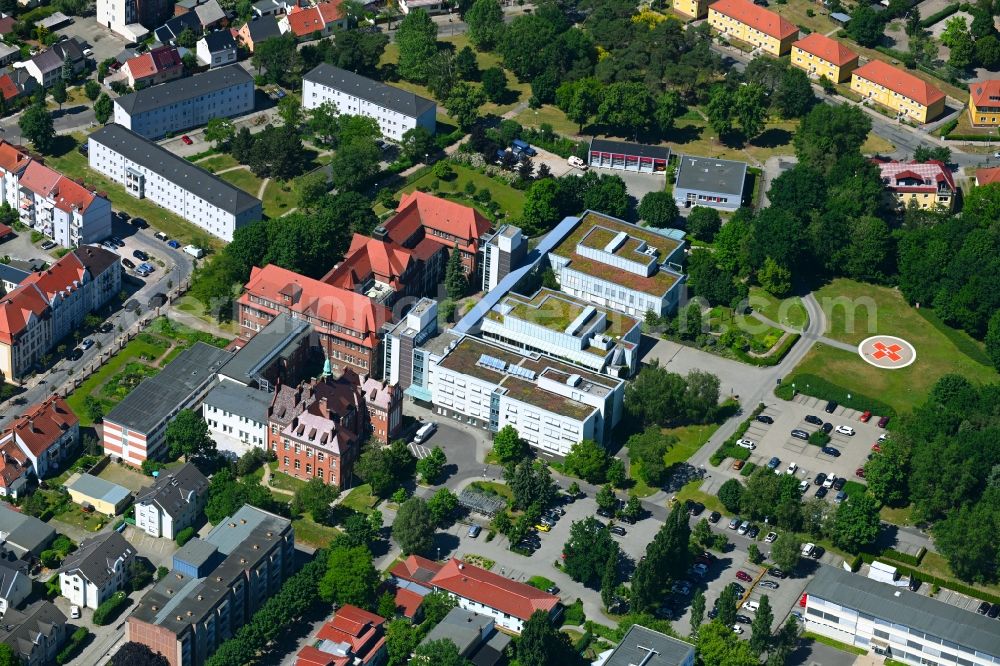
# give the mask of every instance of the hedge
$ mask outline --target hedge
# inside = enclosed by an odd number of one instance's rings
[[[966,585],[953,580],[939,578],[928,574],[901,563],[897,564],[893,561],[893,565],[901,575],[914,576],[919,580],[943,588],[958,592],[977,599],[995,604],[1000,604],[1000,596],[986,592],[978,588]],[[862,553],[861,557],[867,564],[882,558],[874,554]]]
[[[748,461],[740,471],[740,475],[744,477],[748,477],[759,467],[754,463]]]
[[[119,591],[100,605],[94,612],[92,620],[95,625],[102,626],[107,624],[114,620],[123,608],[127,597],[124,592]]]
[[[780,363],[781,361],[791,348],[800,338],[800,334],[795,333],[787,335],[781,343],[771,355],[764,357],[754,357],[742,350],[733,350],[739,360],[755,366],[766,367],[774,366]]]
[[[944,138],[948,140],[980,142],[988,142],[997,138],[995,136],[983,135],[950,134],[944,137]]]
[[[927,551],[925,547],[921,547],[916,556],[910,555],[890,548],[886,549],[880,553],[869,553],[875,558],[889,560],[893,562],[893,564],[898,563],[914,567],[918,567]]]
[[[593,635],[588,629],[578,640],[574,646],[575,652],[581,653],[588,647],[593,639]]]
[[[954,3],[950,4],[941,10],[922,19],[919,23],[920,26],[925,28],[931,26],[941,20],[959,11],[960,7],[960,3]]]
[[[765,403],[759,403],[750,416],[739,425],[733,435],[730,436],[710,458],[710,464],[717,466],[727,457],[731,457],[743,460],[748,460],[751,450],[736,446],[737,440],[743,437],[743,436],[749,428],[750,424],[757,416],[763,412],[766,407]]]
[[[185,528],[178,533],[175,539],[176,542],[179,547],[183,547],[195,534],[193,527],[189,527]]]
[[[79,627],[72,635],[69,643],[56,655],[56,663],[61,665],[67,663],[73,659],[89,636],[89,631],[84,627]]]
[[[778,397],[785,400],[793,400],[793,391],[825,400],[833,400],[845,407],[861,411],[869,410],[875,415],[892,417],[897,414],[892,407],[880,400],[863,395],[854,390],[849,391],[837,385],[822,377],[807,373],[800,373],[787,378],[774,390],[774,394]]]

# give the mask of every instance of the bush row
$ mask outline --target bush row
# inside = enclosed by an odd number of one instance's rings
[[[111,597],[98,606],[93,615],[93,622],[95,625],[102,626],[107,624],[114,620],[122,609],[127,598],[125,592],[119,591]]]
[[[959,11],[961,4],[956,2],[948,5],[943,9],[928,16],[920,21],[920,27],[929,27],[941,20]]]
[[[759,467],[754,463],[748,461],[740,471],[740,475],[744,477],[748,477]]]
[[[860,394],[856,391],[843,388],[821,377],[807,373],[800,373],[787,378],[774,391],[776,396],[785,400],[792,400],[795,392],[801,393],[824,400],[833,400],[845,407],[862,411],[868,410],[879,416],[895,416],[896,412],[891,406],[877,399]]]
[[[727,457],[731,457],[743,460],[747,460],[750,454],[749,450],[737,446],[736,443],[747,431],[751,423],[766,407],[764,403],[760,403],[754,410],[750,416],[739,425],[733,435],[730,436],[710,458],[710,463],[714,466],[718,466]]]
[[[1000,596],[986,592],[979,588],[967,585],[953,580],[940,578],[925,573],[919,570],[901,563],[897,564],[893,561],[893,565],[902,576],[914,576],[922,582],[957,592],[977,599],[995,604],[1000,604]],[[870,563],[883,558],[873,554],[863,553],[860,556],[864,562]]]
[[[988,135],[976,135],[954,134],[949,134],[944,137],[948,140],[982,142],[987,142],[995,139],[997,137],[992,137]]]
[[[73,659],[81,648],[83,644],[89,636],[89,631],[84,627],[79,627],[72,635],[70,640],[56,656],[56,663],[61,665],[67,663]]]
[[[766,357],[755,357],[750,355],[744,351],[739,349],[732,349],[740,361],[757,366],[768,367],[777,365],[800,338],[800,334],[794,333],[788,335],[777,347],[775,351],[770,355]]]

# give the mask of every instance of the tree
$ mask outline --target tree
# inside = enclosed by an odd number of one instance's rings
[[[514,426],[507,424],[494,436],[492,451],[493,455],[501,465],[507,466],[522,460],[526,457],[529,451],[529,446],[519,435]]]
[[[110,660],[111,666],[168,666],[169,662],[166,657],[157,652],[155,654],[146,644],[130,641],[123,644]],[[20,659],[15,657],[14,661],[5,662],[0,656],[0,663],[7,664],[21,664]],[[4,645],[13,657],[14,653],[5,643]]]
[[[796,154],[800,163],[815,169],[825,176],[843,157],[861,152],[860,148],[867,138],[871,128],[871,119],[862,111],[854,105],[836,105],[820,104],[813,107],[803,119],[793,139]]]
[[[695,206],[688,215],[687,220],[687,229],[695,238],[711,243],[721,227],[721,218],[717,210],[713,208],[705,206]]]
[[[245,155],[245,162],[254,174],[261,178],[276,178],[287,180],[299,175],[303,169],[302,155],[303,151],[301,136],[296,129],[286,126],[277,127],[268,126],[261,132],[253,136],[250,143],[249,154]],[[235,148],[243,131],[234,138],[232,145],[234,147],[233,156],[236,157]],[[334,155],[334,160],[342,156],[343,150]],[[334,176],[339,172],[334,167]]]
[[[330,189],[330,185],[327,174],[321,170],[302,175],[295,184],[298,196],[298,208],[308,211],[315,210],[323,204]]]
[[[334,185],[340,190],[348,190],[357,191],[365,185],[378,173],[381,157],[381,153],[374,141],[366,140],[356,140],[340,147],[331,161],[332,177]]]
[[[46,153],[52,148],[55,138],[55,132],[51,113],[46,108],[44,102],[44,94],[35,96],[35,101],[22,113],[18,121],[18,125],[23,135],[31,141],[36,150],[42,153]]]
[[[468,282],[460,251],[456,245],[450,253],[446,267],[445,283],[445,287],[448,297],[454,300],[462,298],[468,289]]]
[[[65,81],[60,78],[53,83],[51,90],[52,98],[59,105],[59,109],[61,112],[63,103],[67,102],[68,96]]]
[[[805,71],[796,67],[787,67],[774,94],[774,103],[780,114],[786,118],[796,118],[804,116],[816,102],[816,98],[811,86],[808,76]]]
[[[735,623],[735,616],[737,612],[737,606],[738,596],[735,590],[732,586],[727,584],[720,593],[716,603],[718,613],[716,621],[728,629]]]
[[[659,228],[665,228],[673,225],[679,214],[678,208],[671,193],[663,191],[652,191],[643,196],[638,209],[639,217],[652,227]]]
[[[504,100],[508,93],[507,82],[506,76],[503,71],[499,66],[494,66],[483,71],[481,77],[482,89],[490,102],[496,103],[500,103]],[[494,0],[484,0],[495,5]]]
[[[302,58],[297,48],[297,41],[293,34],[286,33],[280,36],[272,37],[254,45],[254,50],[251,61],[259,75],[264,69],[265,75],[266,82],[284,84],[296,80],[302,68]]]
[[[780,265],[772,258],[768,256],[765,261],[763,266],[757,275],[758,282],[768,293],[779,298],[783,298],[789,294],[792,288],[791,273],[786,267]]]
[[[296,97],[288,95],[280,99],[278,105],[278,114],[282,121],[282,125],[298,130],[304,120],[302,106]]]
[[[274,512],[277,508],[269,490],[252,477],[237,480],[229,469],[223,469],[213,475],[210,482],[205,511],[205,515],[209,522],[216,524],[234,513],[245,504],[249,504],[267,511]]]
[[[178,46],[188,49],[191,49],[195,47],[198,40],[197,34],[189,27],[185,27],[176,37],[176,42]]]
[[[759,602],[759,606],[755,614],[751,627],[751,637],[749,643],[752,650],[759,655],[768,649],[771,638],[771,626],[774,620],[773,613],[770,606],[767,594],[761,596]]]
[[[619,553],[616,552],[607,559],[600,583],[600,590],[602,603],[605,608],[610,608],[614,601],[614,596],[618,586],[618,565]]]
[[[102,421],[104,414],[104,408],[102,403],[95,397],[91,395],[87,395],[84,400],[84,406],[87,414],[91,421],[96,423]]]
[[[416,469],[425,484],[436,484],[440,478],[447,460],[444,452],[439,446],[435,446],[427,456],[418,460],[416,464]]]
[[[389,41],[389,37],[385,33],[360,30],[340,30],[323,58],[326,62],[340,68],[368,77],[374,77],[377,72],[379,62]],[[304,54],[308,47],[303,47]]]
[[[470,47],[464,46],[456,55],[454,59],[454,66],[457,73],[460,78],[467,81],[472,81],[477,79],[479,74],[478,64],[474,53]]]
[[[648,88],[644,84],[628,82],[617,82],[606,86],[597,110],[597,121],[621,130],[631,137],[636,138],[639,132],[647,128],[654,113],[654,103]]]
[[[83,88],[85,96],[92,102],[96,100],[100,94],[101,90],[100,84],[94,80],[89,80],[85,83]]]
[[[391,620],[396,617],[398,610],[394,595],[388,591],[384,591],[379,597],[376,608],[377,608],[377,614],[386,619]]]
[[[548,468],[529,459],[523,459],[511,472],[509,468],[504,472],[512,493],[513,505],[514,510],[523,510],[533,506],[542,507],[547,506],[555,495],[556,490]]]
[[[373,494],[379,497],[387,497],[394,491],[401,486],[404,481],[412,475],[416,461],[405,441],[397,440],[388,447],[373,445],[366,447],[355,465],[355,473],[366,483],[371,484]]]
[[[961,39],[969,36],[969,27],[965,16],[957,15],[946,20],[945,27],[939,38],[942,44],[952,49]]]
[[[732,630],[733,622],[728,623],[716,620],[699,630],[697,651],[700,659],[700,663],[727,666],[759,666],[759,658],[750,647],[748,642],[740,640]],[[718,617],[722,617],[721,610]],[[735,616],[735,605],[733,613]]]
[[[675,119],[685,110],[679,93],[675,91],[666,91],[658,96],[655,101],[654,118],[657,127],[661,133],[669,132],[674,126]]]
[[[406,665],[410,657],[420,642],[423,636],[423,632],[406,618],[398,618],[389,621],[386,625],[386,644],[389,666],[402,666]]]
[[[590,439],[586,439],[576,443],[572,446],[564,461],[564,469],[566,473],[571,474],[592,483],[601,483],[605,481],[607,469],[609,464],[609,457],[607,451],[598,443]]]
[[[771,549],[770,558],[778,567],[784,571],[790,571],[794,569],[798,563],[801,549],[801,543],[792,532],[785,531],[780,534],[773,544]]]
[[[303,512],[308,512],[316,523],[324,524],[327,520],[331,503],[339,497],[340,491],[337,486],[328,484],[322,479],[318,477],[312,477],[295,492],[292,503],[293,509],[296,513]]]
[[[637,521],[642,515],[644,510],[640,499],[635,495],[630,495],[621,512],[623,518],[634,521]]]
[[[418,9],[407,14],[399,25],[395,38],[399,51],[397,70],[403,79],[414,82],[421,83],[427,80],[427,65],[437,52],[437,26],[423,9]]]
[[[573,522],[570,528],[570,536],[563,549],[566,573],[574,580],[589,585],[597,585],[604,573],[609,558],[615,557],[616,562],[619,551],[619,547],[604,524],[592,517],[588,517],[580,521]]]
[[[949,49],[949,55],[948,64],[952,67],[959,70],[964,70],[968,68],[972,65],[975,58],[975,44],[970,35],[966,34],[958,38],[953,46]]]
[[[529,81],[544,70],[549,64],[547,60],[538,56],[555,41],[557,29],[551,22],[537,13],[517,17],[502,31],[497,47],[505,68],[511,71],[522,81]]]
[[[699,628],[703,622],[706,605],[706,600],[702,589],[698,588],[693,596],[690,611],[690,622],[692,635],[697,635]]]
[[[710,127],[719,135],[720,140],[732,130],[733,113],[735,105],[735,100],[732,91],[726,85],[717,85],[711,89],[708,103],[705,109]]]
[[[580,654],[573,648],[568,635],[557,630],[552,624],[547,611],[539,610],[533,613],[524,625],[520,638],[516,644],[516,653],[517,661],[520,666],[549,666],[556,664],[563,666],[582,666],[584,662]]]
[[[486,96],[481,88],[472,86],[464,82],[455,85],[445,101],[445,106],[449,113],[456,121],[462,131],[468,131],[479,117],[479,109],[486,100]]]
[[[200,413],[190,409],[183,409],[168,423],[164,436],[165,442],[168,448],[170,456],[175,459],[183,455],[187,458],[198,456],[208,456],[214,454],[216,447],[215,442],[209,434],[208,426]]]
[[[416,648],[409,662],[410,666],[426,666],[430,664],[444,666],[467,666],[471,663],[461,655],[457,646],[451,639],[443,638],[426,642],[421,642]]]
[[[447,488],[441,488],[435,493],[427,503],[432,519],[435,525],[445,526],[451,522],[450,520],[459,505],[457,496]]]
[[[612,513],[617,509],[618,503],[618,499],[610,485],[611,484],[607,484],[602,486],[596,495],[595,500],[599,508]]]
[[[468,33],[469,41],[480,51],[491,51],[496,47],[504,28],[503,13],[500,3],[495,0],[476,0],[470,9],[464,14],[463,19],[468,26]]]
[[[318,583],[317,587],[320,598],[328,602],[335,602],[340,605],[350,604],[369,609],[375,602],[380,576],[373,563],[372,555],[367,546],[360,545],[352,547],[333,547],[328,554],[326,571]]]
[[[407,130],[402,136],[400,147],[402,154],[410,161],[416,163],[424,161],[429,153],[436,148],[433,136],[427,129],[418,126]]]
[[[862,495],[854,495],[840,504],[835,515],[833,538],[834,545],[856,554],[860,549],[874,542],[878,535],[880,528],[880,519],[879,515],[880,503],[872,496],[866,493]]]
[[[986,335],[984,339],[985,351],[990,358],[995,368],[1000,369],[1000,311],[996,311],[990,318]]]
[[[850,36],[861,45],[872,49],[879,44],[883,37],[884,25],[882,19],[869,5],[859,3],[851,13],[851,18],[845,29]]]
[[[215,143],[215,147],[221,149],[229,144],[236,134],[235,127],[230,119],[226,118],[216,117],[209,120],[204,131],[204,138]]]
[[[762,86],[755,84],[748,84],[739,87],[734,97],[734,114],[745,137],[750,139],[760,134],[763,129],[767,114],[766,93]]]
[[[456,64],[456,59],[450,51],[442,50],[437,52],[425,66],[426,77],[426,86],[437,99],[446,99],[459,79],[459,74]]]
[[[427,504],[422,498],[412,497],[401,505],[392,526],[392,536],[405,554],[424,554],[429,552],[433,544],[433,539],[436,523]]]
[[[1000,39],[993,35],[988,35],[975,41],[975,59],[980,66],[995,72],[1000,66]]]
[[[578,80],[565,82],[558,87],[555,95],[556,105],[566,114],[568,119],[578,124],[578,128],[582,132],[584,126],[591,118],[597,114],[602,100],[604,85],[595,78],[590,77]]]
[[[421,608],[424,617],[424,621],[430,626],[436,625],[447,616],[450,611],[457,606],[457,601],[447,593],[439,590],[437,590],[425,595]]]

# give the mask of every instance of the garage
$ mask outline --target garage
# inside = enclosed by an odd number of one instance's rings
[[[669,148],[665,147],[607,140],[594,138],[591,142],[590,149],[590,167],[617,169],[642,173],[665,173],[671,152]]]

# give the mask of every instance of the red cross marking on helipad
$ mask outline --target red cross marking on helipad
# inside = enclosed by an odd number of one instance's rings
[[[895,362],[901,360],[901,356],[898,352],[902,350],[901,346],[894,343],[888,346],[880,341],[875,343],[873,345],[876,350],[873,356],[876,359],[881,359],[886,357],[890,360]]]

